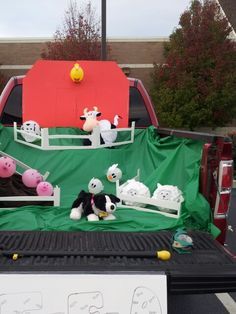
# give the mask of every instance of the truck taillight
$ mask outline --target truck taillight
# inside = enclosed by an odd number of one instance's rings
[[[218,217],[222,217],[222,215],[226,215],[228,211],[230,203],[231,194],[233,182],[233,163],[232,159],[227,161],[221,161],[219,167],[217,183],[217,194],[215,206],[214,217],[216,218]]]

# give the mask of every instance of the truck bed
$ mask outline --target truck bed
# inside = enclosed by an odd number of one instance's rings
[[[59,185],[62,190],[61,205],[57,207],[30,205],[11,210],[2,208],[0,212],[0,273],[96,273],[105,274],[136,273],[154,274],[163,272],[167,275],[169,293],[202,293],[236,291],[236,262],[213,237],[214,229],[210,205],[199,191],[199,171],[203,142],[187,138],[178,138],[174,136],[160,137],[154,128],[135,131],[135,142],[131,145],[113,149],[99,149],[92,151],[43,151],[16,144],[13,140],[13,128],[2,128],[0,133],[1,150],[20,160],[43,173],[50,171],[49,181],[54,185]],[[87,189],[88,181],[94,176],[99,178],[104,182],[106,193],[115,193],[115,185],[106,181],[105,176],[108,167],[117,162],[123,173],[123,182],[133,177],[140,168],[142,182],[147,184],[153,193],[158,182],[164,182],[178,186],[182,189],[185,200],[181,209],[181,218],[166,217],[159,212],[147,213],[128,208],[118,208],[115,214],[117,220],[90,222],[83,216],[78,222],[70,219],[71,205],[80,190]],[[172,237],[176,229],[185,227],[193,240],[194,246],[190,254],[179,254],[172,249]],[[160,250],[169,250],[173,257],[168,261],[157,260],[155,252]],[[20,254],[17,260],[11,259],[14,253]],[[69,128],[68,132],[78,132]]]
[[[20,272],[35,273],[45,272],[50,273],[105,273],[148,273],[165,272],[168,278],[168,285],[169,293],[203,293],[236,291],[236,274],[235,270],[236,264],[235,259],[225,253],[224,249],[208,233],[198,231],[188,233],[193,239],[194,245],[192,251],[187,254],[180,254],[172,249],[172,241],[173,233],[169,231],[151,232],[146,233],[142,232],[131,233],[127,232],[82,232],[20,231],[0,231],[0,238],[0,271],[10,273]],[[164,249],[170,251],[172,256],[168,262],[156,259],[155,252]],[[20,254],[17,260],[12,259],[13,252]]]

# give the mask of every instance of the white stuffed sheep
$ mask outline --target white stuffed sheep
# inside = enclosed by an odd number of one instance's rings
[[[159,183],[157,184],[157,188],[154,192],[152,198],[158,200],[166,200],[173,201],[177,203],[181,203],[185,200],[184,199],[182,195],[182,191],[178,189],[178,187],[177,186],[167,185],[162,185]],[[166,210],[165,208],[159,207],[161,209]]]
[[[150,193],[149,188],[142,183],[134,179],[130,179],[124,184],[119,187],[120,190],[119,191],[121,195],[121,199],[122,197],[122,195],[134,197],[134,202],[129,201],[125,201],[125,204],[131,206],[144,206],[143,202],[142,204],[135,202],[135,196],[139,196],[150,197],[151,194]]]

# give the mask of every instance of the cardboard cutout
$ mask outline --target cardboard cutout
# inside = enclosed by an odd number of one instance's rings
[[[93,106],[97,106],[102,114],[100,119],[106,119],[112,121],[116,114],[122,117],[119,122],[119,127],[128,127],[129,101],[129,85],[128,80],[116,63],[108,61],[62,61],[38,60],[24,78],[23,89],[23,121],[32,120],[36,121],[42,127],[82,127],[83,123],[79,118],[83,112],[84,108],[93,108]],[[73,82],[70,76],[70,72],[76,62],[83,69],[84,75],[83,80],[77,84]]]

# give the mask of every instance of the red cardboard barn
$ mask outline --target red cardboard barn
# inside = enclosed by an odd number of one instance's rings
[[[79,119],[83,113],[84,107],[92,110],[95,105],[102,114],[99,119],[107,119],[113,122],[113,118],[117,114],[123,118],[119,120],[119,127],[128,127],[129,93],[129,85],[126,77],[115,62],[105,61],[46,61],[40,60],[35,63],[24,79],[23,90],[23,121],[32,120],[38,122],[41,127],[82,127],[83,122]],[[84,72],[84,79],[79,83],[74,83],[70,77],[70,72],[75,63],[79,63]]]

